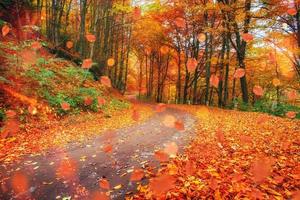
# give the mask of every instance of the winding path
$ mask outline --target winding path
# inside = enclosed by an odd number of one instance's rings
[[[64,149],[55,149],[34,157],[24,157],[22,162],[8,166],[0,166],[0,179],[7,177],[6,185],[2,185],[0,196],[1,200],[18,199],[27,199],[31,198],[41,200],[46,200],[63,199],[63,197],[71,197],[71,199],[85,199],[81,197],[76,198],[75,194],[85,193],[85,191],[79,191],[78,185],[82,186],[90,192],[99,190],[98,182],[100,178],[105,178],[110,181],[111,188],[121,184],[121,188],[113,190],[110,195],[111,199],[124,199],[125,195],[135,191],[136,185],[129,181],[131,169],[135,167],[142,168],[149,166],[156,168],[160,165],[154,158],[154,151],[163,148],[164,144],[171,142],[175,142],[179,147],[179,151],[183,150],[193,136],[193,130],[196,119],[191,115],[173,108],[168,108],[163,112],[154,114],[151,118],[144,122],[122,129],[112,131],[108,131],[95,138],[88,141],[84,144],[71,144]],[[62,161],[67,158],[76,163],[76,177],[69,181],[57,178],[56,171]],[[10,178],[17,171],[26,175],[29,179],[29,190],[21,194],[15,195],[11,187]],[[165,115],[172,115],[184,122],[185,130],[181,131],[164,126],[161,122]],[[104,153],[103,149],[108,143],[112,145],[113,149],[111,153]]]

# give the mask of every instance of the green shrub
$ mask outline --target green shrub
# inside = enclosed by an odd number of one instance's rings
[[[55,74],[53,71],[46,69],[43,68],[39,71],[37,71],[33,69],[27,70],[25,73],[26,76],[30,77],[35,80],[38,81],[41,86],[45,85],[50,82],[51,78],[52,78],[56,75]]]
[[[110,108],[118,110],[123,109],[129,108],[130,104],[127,102],[116,99],[112,99],[109,104]]]
[[[63,75],[69,78],[74,78],[79,79],[80,82],[82,82],[87,79],[91,80],[93,79],[93,75],[88,71],[81,68],[70,66],[68,67],[66,67],[62,72]]]
[[[58,114],[63,115],[69,113],[73,113],[75,114],[80,112],[80,110],[89,110],[95,112],[97,112],[99,109],[97,98],[98,97],[102,95],[100,91],[98,91],[94,88],[79,88],[77,92],[76,92],[74,96],[69,96],[64,93],[59,93],[55,95],[51,95],[48,91],[48,90],[44,89],[41,93],[43,93],[43,97],[48,101],[49,105],[55,108]],[[71,110],[69,111],[64,111],[61,107],[61,103],[64,103],[62,102],[66,102],[70,104]],[[93,100],[92,104],[88,106],[84,104],[84,101],[86,97],[91,97]]]
[[[0,121],[4,121],[6,117],[6,114],[4,108],[0,108]]]
[[[272,115],[284,117],[287,112],[292,111],[297,112],[296,118],[300,119],[300,107],[295,106],[284,103],[281,103],[277,104],[270,101],[262,100],[260,100],[256,102],[255,103],[253,106],[253,111],[260,112],[268,113]]]
[[[299,119],[300,119],[300,107],[295,106],[285,103],[281,103],[277,104],[276,102],[265,99],[261,99],[256,101],[253,105],[244,103],[241,99],[237,99],[239,100],[235,100],[237,107],[238,110],[245,111],[249,111],[266,113],[277,116],[284,117],[285,117],[286,113],[290,111],[296,112],[297,113],[296,118]],[[234,102],[233,102],[226,108],[233,109],[234,109]]]

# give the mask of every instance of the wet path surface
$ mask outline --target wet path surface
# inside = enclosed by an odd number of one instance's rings
[[[160,163],[154,159],[154,151],[164,148],[164,144],[171,142],[175,142],[179,147],[179,152],[186,146],[193,136],[195,119],[192,115],[172,108],[168,108],[163,112],[154,114],[151,118],[144,122],[122,129],[112,131],[108,131],[95,138],[89,140],[83,144],[71,144],[64,149],[56,149],[51,152],[50,150],[42,155],[30,156],[24,158],[21,162],[8,166],[0,165],[0,177],[3,182],[1,186],[0,200],[17,199],[35,199],[39,200],[70,199],[90,199],[90,197],[82,197],[86,194],[99,190],[99,179],[106,178],[110,183],[111,188],[110,199],[124,199],[126,194],[134,192],[137,185],[129,181],[130,175],[133,168],[142,168],[149,167],[157,168]],[[28,191],[15,195],[12,189],[11,178],[15,173],[25,175],[28,179]],[[186,129],[179,131],[174,128],[169,128],[162,124],[162,120],[167,115],[172,115],[183,122]],[[62,173],[73,178],[66,179],[60,176],[61,172]]]

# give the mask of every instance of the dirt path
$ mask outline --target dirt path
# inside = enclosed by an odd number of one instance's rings
[[[188,143],[193,135],[193,130],[196,119],[191,115],[173,108],[167,108],[164,112],[156,114],[142,124],[134,125],[125,129],[121,129],[114,131],[109,131],[91,140],[84,144],[71,144],[64,149],[56,149],[43,155],[39,155],[34,157],[27,157],[19,164],[7,166],[0,166],[0,178],[6,180],[2,185],[1,190],[0,199],[25,199],[30,197],[36,199],[43,200],[62,199],[65,197],[71,197],[71,199],[85,199],[85,193],[99,190],[98,182],[100,178],[106,178],[110,183],[112,190],[110,197],[113,199],[124,199],[125,195],[135,190],[136,185],[129,182],[132,167],[143,168],[148,166],[156,168],[160,164],[153,158],[154,151],[163,148],[164,144],[171,142],[176,142],[182,152],[184,146]],[[25,192],[16,196],[13,191],[11,185],[11,178],[16,172],[29,178],[28,190]],[[185,126],[185,131],[179,131],[173,128],[168,128],[161,123],[163,117],[168,114],[173,115],[178,119],[182,120]],[[73,167],[76,175],[71,180],[67,181],[57,176],[57,169],[65,170],[62,163],[66,163],[66,160]],[[108,148],[112,146],[112,152],[108,153],[103,152],[103,147]],[[118,189],[112,189],[119,184],[123,186]]]

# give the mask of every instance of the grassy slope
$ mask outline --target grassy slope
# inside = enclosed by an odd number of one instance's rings
[[[128,102],[116,91],[103,85],[99,82],[94,81],[91,74],[87,71],[82,69],[71,62],[57,58],[50,54],[43,48],[37,51],[31,50],[32,40],[18,45],[14,42],[0,42],[0,90],[1,94],[0,103],[0,114],[3,119],[1,131],[2,140],[0,140],[0,161],[9,162],[27,153],[38,152],[54,146],[62,146],[73,141],[81,141],[86,139],[108,129],[120,128],[134,123],[131,110],[132,105]],[[152,111],[141,105],[135,105],[140,113],[140,121],[144,120],[151,115]],[[61,102],[68,102],[72,108],[68,111],[64,111],[61,107]],[[13,117],[5,116],[6,112],[12,110],[17,114]],[[105,105],[98,105],[97,97],[105,99]],[[92,104],[87,106],[84,101],[87,97],[92,99]],[[30,113],[30,106],[37,109],[36,114]],[[17,132],[11,125],[17,124],[19,128]],[[4,133],[8,130],[8,134]]]

